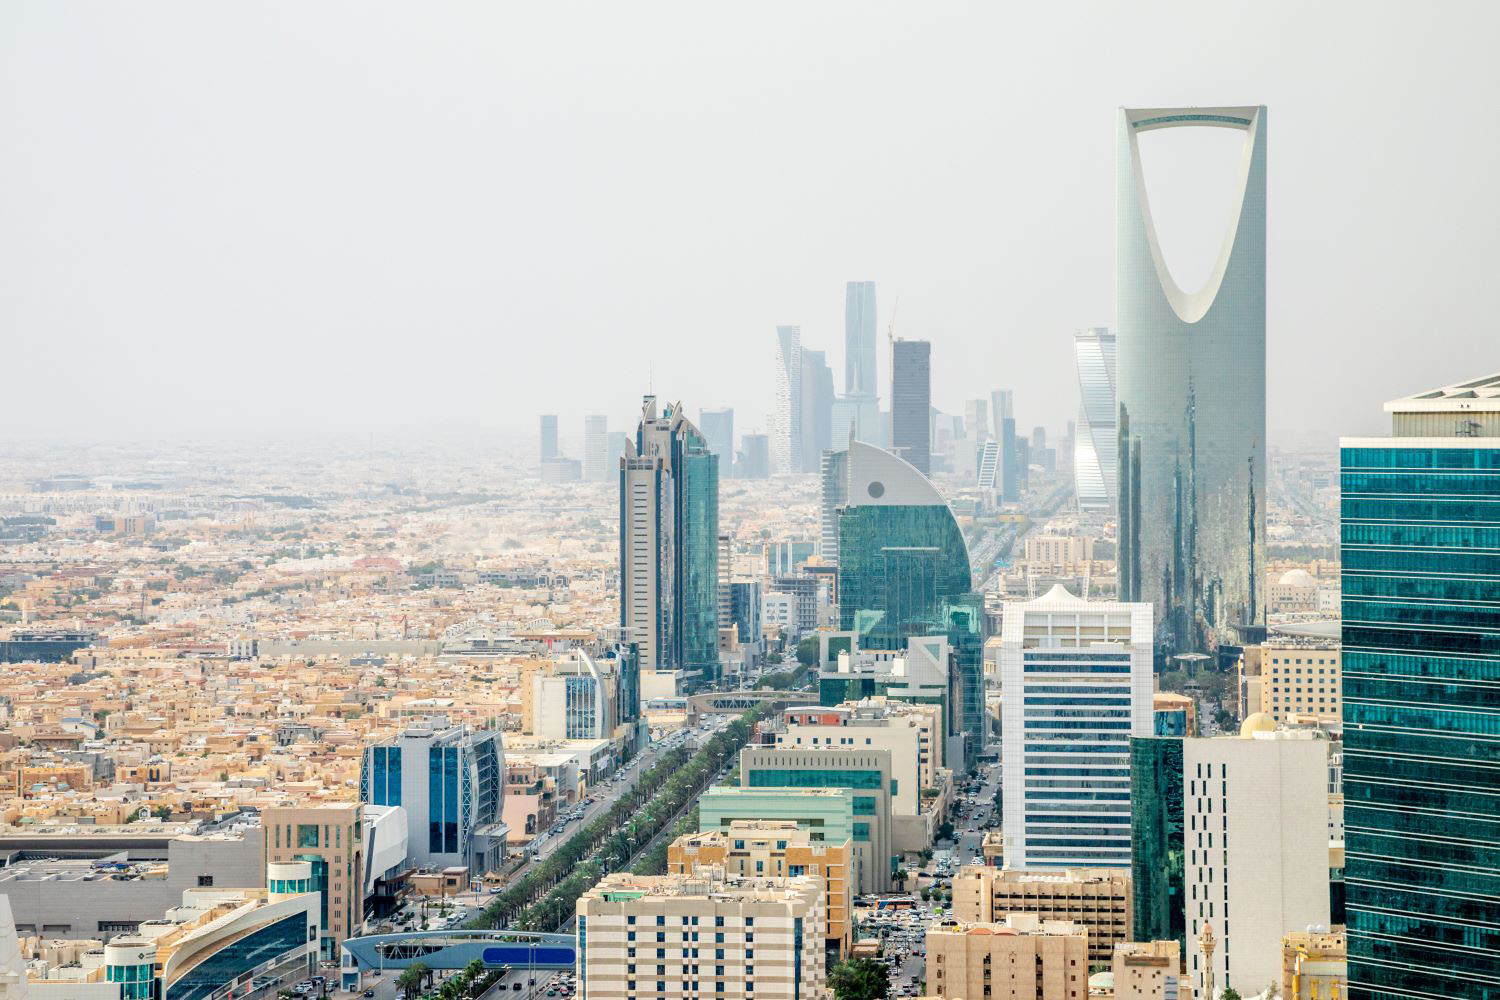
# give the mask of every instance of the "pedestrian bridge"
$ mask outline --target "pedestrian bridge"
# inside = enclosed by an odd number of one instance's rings
[[[343,972],[346,980],[354,979],[361,973],[405,968],[420,963],[434,970],[462,969],[475,959],[492,968],[507,966],[516,969],[571,970],[575,967],[576,946],[573,935],[565,934],[483,929],[455,929],[451,930],[417,931],[355,937],[344,940]]]
[[[789,706],[817,704],[819,699],[818,692],[758,689],[701,693],[690,696],[687,700],[688,715],[695,717],[704,714],[743,714],[762,704],[782,703]]]

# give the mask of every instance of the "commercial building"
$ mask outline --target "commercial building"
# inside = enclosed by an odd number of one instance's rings
[[[771,471],[777,474],[800,473],[803,450],[802,353],[800,326],[784,325],[776,329],[777,341],[775,407],[772,416],[770,451]]]
[[[40,835],[5,839],[0,845],[7,862],[0,870],[0,895],[8,900],[18,934],[53,939],[101,939],[132,932],[179,903],[188,888],[260,888],[265,886],[265,829],[258,824],[242,823],[212,834],[165,833],[156,835],[132,827],[79,827],[75,835]]]
[[[310,866],[300,863],[268,869],[270,889],[184,889],[178,904],[142,924],[136,932],[96,940],[86,953],[60,955],[54,943],[30,938],[19,942],[7,898],[0,894],[0,994],[42,1000],[208,1000],[288,987],[316,973],[320,933],[318,896],[309,890]]]
[[[1080,406],[1073,447],[1073,468],[1076,500],[1082,511],[1109,511],[1115,508],[1117,493],[1118,457],[1116,402],[1116,337],[1108,328],[1094,327],[1074,331],[1074,352],[1080,392]]]
[[[447,718],[435,717],[414,722],[394,742],[365,747],[360,776],[361,801],[372,805],[404,807],[408,822],[409,860],[414,867],[433,869],[463,867],[476,877],[499,869],[504,858],[508,832],[503,821],[504,757],[499,733],[449,725]]]
[[[1346,935],[1343,930],[1320,929],[1304,931],[1294,931],[1282,936],[1282,969],[1280,983],[1282,1000],[1331,1000],[1349,997],[1346,943]]]
[[[1163,653],[1206,651],[1236,640],[1234,626],[1264,624],[1266,572],[1266,108],[1258,107],[1120,109],[1117,127],[1117,290],[1118,500],[1120,594],[1124,600],[1149,604],[1155,611],[1155,640]],[[1180,289],[1167,269],[1149,210],[1139,148],[1141,134],[1181,126],[1237,129],[1244,134],[1243,172],[1232,216],[1232,234],[1205,285],[1194,293]]]
[[[834,401],[833,376],[824,352],[803,348],[802,354],[801,402],[802,408],[802,434],[800,467],[803,472],[814,472],[818,471],[821,454],[832,447],[832,412]]]
[[[820,531],[818,547],[818,554],[825,563],[837,566],[838,556],[838,511],[848,500],[848,453],[846,449],[824,451],[821,457],[820,476]]]
[[[707,444],[708,449],[718,457],[718,469],[726,475],[732,468],[734,455],[734,410],[730,408],[700,409],[699,428]]]
[[[852,841],[813,841],[811,833],[793,821],[743,820],[730,822],[727,830],[714,830],[680,836],[668,849],[667,874],[692,874],[700,867],[721,868],[730,876],[812,877],[823,881],[827,950],[834,956],[848,955],[852,942],[853,860]]]
[[[1079,574],[1087,572],[1094,561],[1094,538],[1084,536],[1028,535],[1024,539],[1024,560],[1033,569],[1055,574]]]
[[[917,468],[892,453],[854,440],[848,446],[848,503],[838,511],[839,553],[838,581],[839,629],[852,635],[854,649],[903,654],[913,637],[945,636],[954,660],[960,730],[968,736],[962,766],[974,761],[985,737],[983,657],[984,619],[981,599],[973,594],[968,548],[955,517],[936,489]],[[961,765],[950,757],[955,770]]]
[[[925,934],[926,996],[960,998],[1004,997],[1019,1000],[1082,1000],[1088,996],[1088,956],[1087,931],[1083,926],[1065,921],[1040,921],[1030,914],[1010,914],[1000,923],[934,923]]]
[[[546,669],[533,672],[531,676],[531,734],[548,739],[612,739],[619,721],[618,712],[617,679],[613,672],[607,672],[584,651],[574,650],[546,661]]]
[[[976,864],[962,867],[952,881],[952,916],[964,923],[990,923],[1002,921],[1008,913],[1030,914],[1044,921],[1071,921],[1087,929],[1090,967],[1097,970],[1110,966],[1116,945],[1131,939],[1131,883],[1128,869],[1073,869],[1047,872],[1004,870]]]
[[[844,387],[846,395],[875,397],[878,393],[877,366],[877,331],[876,290],[874,281],[851,281],[846,284],[845,325],[845,376]]]
[[[945,637],[915,637],[908,640],[904,653],[852,649],[852,634],[821,632],[820,638],[820,662],[831,664],[819,672],[819,699],[822,706],[831,707],[846,703],[882,699],[933,712],[936,723],[933,747],[936,767],[957,767],[963,763],[967,744],[961,714],[960,672],[952,649]]]
[[[620,611],[622,628],[638,648],[640,669],[645,673],[681,672],[689,678],[711,683],[718,675],[718,458],[678,404],[668,404],[659,414],[655,396],[646,396],[634,447],[629,448],[620,466]]]
[[[1258,991],[1280,978],[1281,937],[1289,931],[1330,923],[1327,740],[1316,730],[1279,730],[1267,716],[1256,714],[1244,720],[1239,737],[1183,740],[1185,839],[1186,936],[1193,943],[1210,924],[1221,942],[1212,956],[1215,986]],[[1206,969],[1201,951],[1192,946],[1189,969],[1195,988],[1202,990]]]
[[[891,756],[893,785],[900,791],[891,798],[896,814],[914,815],[918,810],[921,789],[936,784],[937,772],[934,749],[934,715],[900,710],[908,707],[884,698],[829,707],[799,706],[785,709],[769,727],[762,727],[763,738],[773,738],[775,747],[787,749],[870,748],[889,751]]]
[[[1173,940],[1185,948],[1185,861],[1183,784],[1183,742],[1181,738],[1155,737],[1132,737],[1130,741],[1131,810],[1132,941]]]
[[[826,935],[822,880],[809,876],[781,878],[729,878],[720,870],[699,869],[696,873],[654,876],[613,873],[582,895],[577,902],[577,970],[579,1000],[686,1000],[693,997],[753,997],[757,1000],[797,1000],[821,996],[826,982],[825,948]]]
[[[770,473],[770,439],[768,435],[756,433],[741,435],[739,453],[733,470],[735,478],[748,479],[766,479]]]
[[[1152,640],[1150,607],[1144,605],[1082,600],[1058,585],[1038,600],[1005,604],[1000,648],[1003,818],[1006,868],[1129,867],[1131,814],[1130,737],[1152,734]]]
[[[590,482],[604,482],[610,479],[610,445],[607,416],[601,415],[589,415],[584,418],[584,438],[583,479]]]
[[[1299,719],[1313,719],[1337,724],[1342,716],[1342,657],[1339,642],[1304,641],[1299,643],[1264,643],[1260,650],[1260,700],[1256,710],[1268,715],[1280,725]]]
[[[554,414],[545,414],[540,416],[539,463],[544,467],[549,461],[560,457],[558,429],[558,416]]]
[[[895,858],[893,835],[893,800],[902,790],[892,776],[890,751],[865,748],[843,749],[787,749],[750,746],[740,751],[740,787],[748,789],[847,789],[853,793],[853,818],[849,838],[853,841],[860,865],[859,881],[863,891],[889,891]]]
[[[1190,1000],[1191,990],[1180,975],[1181,949],[1179,941],[1126,942],[1115,945],[1111,966],[1113,981],[1113,1000]]]
[[[892,420],[892,450],[924,476],[930,475],[931,419],[930,342],[899,339],[892,344],[892,386],[891,390]]]
[[[309,880],[307,890],[319,893],[320,900],[320,955],[326,960],[337,960],[343,939],[358,933],[364,920],[366,874],[364,849],[363,806],[358,803],[272,807],[262,811],[262,824],[265,831],[266,860],[272,871],[279,865],[306,863]]]
[[[1475,1000],[1500,994],[1500,763],[1496,687],[1500,680],[1500,511],[1500,375],[1493,375],[1387,403],[1394,437],[1341,441],[1342,652],[1348,971],[1350,998],[1430,996]]]

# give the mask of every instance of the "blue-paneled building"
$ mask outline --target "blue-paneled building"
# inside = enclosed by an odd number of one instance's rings
[[[408,820],[408,861],[412,867],[467,867],[475,876],[499,869],[504,858],[507,829],[503,823],[504,761],[500,733],[450,725],[445,717],[436,717],[413,723],[394,742],[367,747],[362,763],[360,782],[361,802],[373,805],[403,807]]]
[[[1344,772],[1349,993],[1351,1000],[1500,998],[1500,374],[1385,404],[1393,419],[1393,437],[1341,441]]]

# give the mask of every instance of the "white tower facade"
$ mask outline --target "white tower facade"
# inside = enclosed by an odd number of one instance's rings
[[[1004,863],[1009,869],[1131,866],[1130,737],[1152,734],[1152,630],[1150,605],[1082,600],[1058,585],[1036,601],[1007,603],[1003,610],[1000,659],[1002,698],[1002,767]]]

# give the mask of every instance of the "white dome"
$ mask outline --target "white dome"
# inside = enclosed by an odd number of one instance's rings
[[[1279,585],[1312,588],[1317,588],[1317,580],[1310,573],[1303,569],[1298,568],[1287,571],[1278,581]]]

